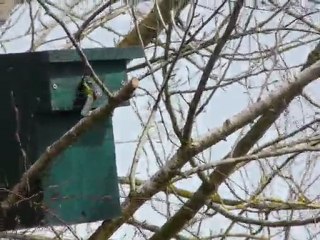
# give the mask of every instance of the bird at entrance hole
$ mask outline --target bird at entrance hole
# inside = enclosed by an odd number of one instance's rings
[[[94,101],[98,99],[102,94],[100,88],[95,82],[93,78],[89,75],[84,75],[81,80],[80,84],[78,86],[74,103],[74,107],[80,107],[81,109],[81,115],[84,116],[88,116],[92,110]]]

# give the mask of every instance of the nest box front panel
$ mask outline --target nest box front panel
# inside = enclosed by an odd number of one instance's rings
[[[104,219],[112,219],[120,214],[119,194],[117,174],[115,159],[115,154],[113,132],[111,119],[99,123],[81,137],[78,141],[57,157],[53,163],[42,177],[42,187],[44,192],[43,201],[45,212],[45,224],[61,224],[66,223],[71,224],[96,221]],[[61,114],[45,115],[38,118],[37,123],[37,140],[39,143],[39,152],[43,152],[49,144],[74,125],[79,119],[79,115],[75,113],[59,113]]]
[[[49,82],[50,96],[51,111],[66,111],[75,110],[74,103],[76,96],[77,87],[81,82],[82,78],[84,74],[84,70],[83,65],[78,62],[76,63],[54,63],[50,65],[49,72],[50,84]],[[107,88],[113,92],[118,90],[122,87],[122,82],[126,80],[126,61],[106,61],[92,62],[92,65],[96,73]],[[104,94],[101,98],[97,99],[93,105],[94,108],[107,103],[107,99]]]

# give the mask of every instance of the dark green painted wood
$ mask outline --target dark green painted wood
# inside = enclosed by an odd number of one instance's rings
[[[0,131],[0,143],[2,150],[0,169],[0,187],[10,188],[19,181],[22,174],[40,155],[43,151],[81,118],[79,109],[73,108],[72,104],[75,96],[75,91],[81,79],[83,72],[83,65],[75,50],[62,50],[31,53],[24,53],[0,55],[0,79],[3,92],[0,96],[0,123],[2,127]],[[120,214],[120,208],[113,134],[112,121],[109,119],[96,126],[55,160],[43,176],[31,186],[29,196],[35,196],[29,201],[21,202],[9,212],[4,222],[4,230],[38,226],[65,222],[70,224],[95,221],[113,218]],[[143,57],[142,49],[115,49],[85,49],[87,57],[100,78],[112,91],[116,91],[122,86],[121,82],[126,80],[126,61],[136,57]],[[106,97],[96,102],[95,107],[106,104]],[[0,201],[8,192],[0,190]],[[22,158],[22,150],[27,154],[27,158]],[[20,142],[18,142],[16,132],[19,136]]]
[[[115,160],[114,142],[111,118],[108,121],[100,123],[94,127],[91,131],[83,135],[78,142],[68,149],[54,161],[49,170],[43,177],[42,181],[42,185],[44,189],[44,205],[48,210],[45,216],[46,223],[55,224],[61,224],[61,219],[66,223],[73,223],[90,222],[105,219],[110,219],[119,215],[120,211],[119,198],[119,191],[117,181],[117,174]],[[71,127],[79,120],[79,115],[75,113],[60,113],[60,115],[55,114],[45,115],[38,115],[37,124],[37,141],[39,145],[37,150],[39,153],[43,152],[48,145]],[[66,120],[64,122],[60,121],[61,117]]]
[[[94,61],[101,61],[113,60],[111,61],[120,60],[129,60],[142,57],[144,53],[140,47],[132,47],[130,48],[98,48],[84,49],[83,51],[86,55],[89,60]],[[79,55],[76,51],[67,49],[67,50],[52,51],[48,51],[49,62],[69,62],[80,61]]]
[[[50,109],[46,106],[41,106],[44,111],[48,110],[57,111],[67,111],[73,110],[73,102],[76,96],[77,87],[80,82],[83,75],[83,68],[81,65],[72,63],[55,63],[50,66],[50,84],[49,88],[50,90],[51,98]],[[98,75],[100,79],[105,85],[108,89],[114,92],[115,91],[120,89],[122,85],[121,83],[126,80],[127,77],[125,72],[126,68],[126,63],[124,60],[120,61],[105,61],[93,62],[92,64],[95,71]],[[93,106],[96,107],[102,104],[107,104],[107,99],[104,94],[101,98],[96,101]],[[128,102],[125,104],[128,105]]]
[[[56,63],[69,62],[81,62],[80,57],[76,50],[70,49],[66,49],[64,50],[59,50],[43,51],[28,53],[18,53],[0,54],[0,65],[6,65],[7,61],[11,62],[29,64],[27,65],[34,63],[35,61],[45,63],[51,63],[58,62]],[[137,58],[143,57],[145,52],[139,47],[132,47],[128,48],[98,48],[82,49],[89,61],[104,61],[113,60],[111,61],[120,60],[131,60]]]

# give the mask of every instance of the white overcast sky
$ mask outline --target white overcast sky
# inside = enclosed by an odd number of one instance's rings
[[[201,136],[215,127],[219,127],[225,119],[230,117],[236,113],[247,107],[250,102],[248,95],[244,92],[244,88],[238,85],[234,85],[224,90],[218,91],[207,108],[206,113],[202,114],[197,121],[198,132]],[[116,110],[113,119],[114,133],[116,142],[136,140],[141,132],[141,125],[136,115],[131,107],[123,107]],[[0,38],[4,43],[7,52],[25,52],[30,46],[30,37],[25,37],[13,40],[10,39],[19,35],[23,35],[30,23],[27,10],[23,15],[24,15],[10,31]],[[136,145],[136,143],[116,144],[116,152],[118,172],[120,176],[125,176],[128,172]],[[301,63],[305,61],[307,55],[314,45],[310,45],[298,49],[285,54],[285,60],[288,65],[293,65]],[[237,135],[235,133],[227,139],[229,141],[218,144],[212,148],[212,160],[217,161],[229,151],[232,143],[237,139]],[[130,22],[130,16],[123,15],[110,22],[107,26],[111,26],[123,34],[127,33],[133,26]],[[114,34],[103,29],[92,32],[89,36],[109,47],[114,47]],[[153,173],[156,169],[156,165],[152,166],[152,159],[146,159],[142,157],[138,174],[138,178],[145,179],[148,177],[147,172]],[[157,223],[166,220],[156,214],[147,207],[144,207],[143,210],[138,212],[136,216],[141,220],[146,220],[153,224],[156,218]],[[177,78],[184,78],[188,75],[185,66],[188,65],[195,78],[199,78],[201,74],[191,65],[188,62],[180,63],[181,67],[177,74]],[[203,229],[219,232],[219,227],[223,227],[227,222],[222,216],[221,221],[207,222],[207,228]],[[246,61],[241,64],[237,62],[228,73],[229,78],[239,72],[244,71],[248,68]],[[58,49],[66,43],[64,39],[63,41],[53,42],[42,47],[38,50]],[[270,190],[278,197],[285,199],[287,194],[286,190],[279,183],[279,188]],[[113,237],[117,239],[131,239],[131,232],[127,230],[121,231]],[[259,40],[266,45],[273,46],[275,37],[272,35],[266,35]],[[152,3],[148,2],[138,4],[139,11],[145,14],[152,7]],[[139,109],[144,109],[150,99],[142,97],[138,97],[137,102]],[[299,107],[293,107],[290,113],[293,118],[301,119],[301,111]],[[59,26],[51,33],[47,39],[59,37],[64,33]],[[81,45],[83,48],[102,47],[88,40],[84,40]],[[142,81],[142,86],[149,89],[154,88],[150,77]],[[185,188],[192,190],[197,188],[199,181],[195,180],[194,182],[182,185]],[[317,99],[315,88],[319,88],[319,84],[315,83],[308,87],[308,91]],[[256,47],[254,43],[246,42],[241,49],[245,52]],[[223,186],[218,190],[225,197],[233,197],[228,189]],[[221,1],[210,1],[200,0],[199,2],[203,4],[214,8],[213,2],[217,5]],[[305,1],[298,1],[303,5],[309,8],[305,11],[311,11],[315,6]],[[259,170],[253,165],[249,176],[254,179]],[[12,22],[22,11],[27,9],[27,6],[23,6],[12,16]],[[261,13],[256,16],[257,22],[267,18],[267,14]],[[234,174],[232,178],[236,182],[238,178],[242,182],[240,175]],[[271,131],[267,134],[266,139],[270,138],[275,132]],[[286,40],[291,38],[295,39],[298,34],[291,34]],[[81,231],[85,235],[86,228],[81,226]],[[148,112],[143,113],[144,120],[148,117]],[[53,22],[47,15],[46,22]],[[137,76],[142,72],[135,72],[131,74]],[[297,230],[297,234],[301,234],[302,239],[304,233]],[[258,182],[253,181],[251,186],[256,186]],[[278,19],[274,19],[273,24],[277,24]],[[254,1],[247,1],[247,4],[252,4]],[[200,9],[201,13],[204,14],[205,9]],[[314,19],[315,23],[319,23],[319,19]],[[255,84],[259,83],[259,79],[255,79]],[[297,175],[301,169],[296,169]],[[223,73],[216,72],[217,76]],[[75,30],[74,26],[70,29]],[[316,18],[320,18],[319,14]],[[6,24],[1,27],[6,27]],[[274,78],[277,78],[276,73]]]

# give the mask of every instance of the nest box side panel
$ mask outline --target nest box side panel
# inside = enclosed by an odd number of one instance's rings
[[[37,57],[29,57],[26,55],[18,57],[14,54],[9,55],[0,55],[0,65],[2,93],[0,97],[1,102],[0,107],[1,112],[0,117],[0,122],[3,126],[0,131],[0,143],[2,147],[3,156],[0,161],[0,185],[5,189],[10,189],[19,181],[22,175],[30,166],[35,159],[34,153],[36,148],[36,143],[32,141],[33,137],[32,134],[34,123],[33,119],[38,102],[38,96],[39,90],[44,93],[50,94],[45,83],[46,76],[45,65],[40,65]],[[2,230],[10,230],[23,227],[32,227],[38,222],[41,217],[41,212],[39,215],[29,201],[21,201],[11,209],[6,215],[5,219],[1,219],[1,226]],[[0,193],[1,200],[7,196],[8,191],[3,189]]]

